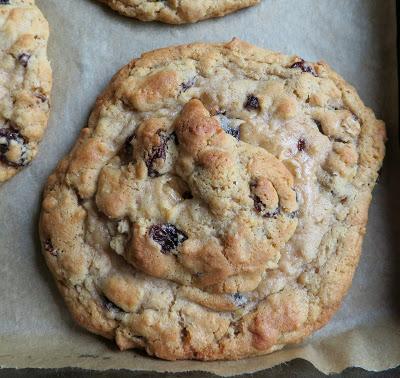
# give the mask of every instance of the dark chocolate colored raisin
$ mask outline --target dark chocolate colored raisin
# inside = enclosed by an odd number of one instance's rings
[[[148,232],[150,237],[161,246],[161,252],[166,254],[173,250],[177,248],[179,244],[183,243],[184,241],[188,239],[187,235],[185,233],[178,229],[173,225],[168,223],[166,224],[160,224],[151,226]]]
[[[259,197],[255,195],[253,195],[254,205],[255,208],[257,212],[261,212],[264,209],[265,205],[264,205]]]
[[[161,174],[153,167],[156,160],[160,159],[165,160],[166,158],[166,154],[168,147],[168,142],[171,138],[171,135],[166,134],[164,131],[159,131],[158,134],[160,138],[160,145],[153,147],[151,151],[148,155],[145,161],[146,165],[148,169],[148,173],[149,177],[157,177]]]
[[[298,141],[297,146],[297,148],[299,152],[304,151],[306,147],[306,143],[304,139],[302,138],[301,137]]]
[[[53,256],[57,257],[58,256],[58,252],[54,247],[50,239],[46,239],[44,243],[44,249]]]
[[[19,131],[11,127],[9,128],[0,128],[0,161],[10,166],[15,168],[23,166],[27,164],[26,157],[26,142],[22,135],[19,132]],[[17,143],[21,145],[22,155],[18,162],[10,161],[5,157],[9,149],[12,142]]]
[[[290,68],[300,68],[302,71],[303,72],[311,73],[313,76],[317,77],[317,75],[314,69],[310,64],[306,62],[302,59],[302,60],[291,65]]]
[[[196,79],[196,77],[194,77],[190,79],[187,82],[181,83],[182,92],[186,92],[189,89],[194,86]]]
[[[247,297],[239,293],[234,293],[232,297],[233,297],[233,301],[236,306],[238,307],[242,307],[246,305],[248,301]]]
[[[21,65],[26,68],[28,64],[29,60],[31,57],[32,56],[26,53],[23,53],[18,56],[18,60]]]
[[[239,129],[235,129],[231,127],[230,126],[230,120],[224,115],[220,114],[218,117],[220,124],[222,128],[227,134],[231,135],[237,139],[239,140],[240,138],[240,131]]]
[[[126,140],[124,144],[124,151],[123,149],[124,154],[125,154],[130,157],[133,155],[133,148],[132,143],[131,143],[135,136],[134,135],[130,135]]]
[[[244,105],[244,107],[248,110],[256,110],[260,108],[259,100],[257,97],[252,94],[251,94],[247,96],[247,99]]]
[[[182,198],[187,200],[192,199],[193,199],[193,196],[191,192],[190,191],[186,191],[182,194]]]
[[[126,139],[119,152],[119,156],[121,160],[121,164],[124,165],[128,165],[132,163],[135,163],[134,154],[134,148],[132,144],[132,141],[136,138],[135,134],[133,134],[126,138]]]

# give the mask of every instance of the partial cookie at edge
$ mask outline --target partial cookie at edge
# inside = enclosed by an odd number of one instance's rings
[[[49,35],[49,30],[47,22],[33,0],[27,1],[10,0],[7,4],[0,4],[0,145],[0,183],[8,180],[24,167],[28,165],[37,154],[38,145],[47,126],[50,106],[49,99],[52,82],[52,74],[47,55],[47,46]]]
[[[203,0],[199,1],[185,0],[178,2],[174,0],[160,1],[138,0],[98,0],[109,6],[123,15],[136,18],[142,21],[158,21],[171,24],[175,24],[194,23],[203,20],[216,17],[221,17],[238,10],[258,4],[261,0]]]

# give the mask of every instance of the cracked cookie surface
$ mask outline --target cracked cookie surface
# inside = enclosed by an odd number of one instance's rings
[[[31,162],[37,152],[38,145],[46,128],[49,114],[49,99],[52,77],[50,65],[47,56],[47,47],[49,31],[47,22],[33,0],[2,0],[0,4],[0,183],[9,179]]]
[[[110,6],[113,9],[124,15],[138,19],[142,21],[158,21],[171,24],[177,24],[192,23],[209,18],[220,17],[238,10],[258,4],[261,0],[199,0],[195,1],[191,0],[98,0]]]
[[[167,48],[147,53],[120,70],[97,102],[87,127],[83,129],[75,146],[49,179],[44,193],[40,229],[44,257],[69,308],[78,323],[93,332],[115,340],[121,349],[142,348],[152,355],[166,359],[234,359],[268,353],[301,340],[325,324],[336,310],[350,285],[359,257],[373,188],[384,154],[385,127],[362,102],[353,88],[323,63],[309,63],[296,56],[287,56],[234,40],[225,44],[196,44]]]

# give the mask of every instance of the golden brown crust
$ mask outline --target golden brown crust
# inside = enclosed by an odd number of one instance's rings
[[[142,21],[158,21],[170,24],[177,24],[194,23],[209,18],[220,17],[238,10],[258,4],[261,0],[199,0],[197,1],[189,0],[106,0],[99,0],[125,16],[136,18]]]
[[[167,48],[147,53],[121,70],[98,101],[89,122],[69,156],[61,162],[46,187],[40,224],[44,255],[72,312],[79,323],[94,332],[115,339],[121,349],[145,348],[149,354],[168,359],[233,359],[268,353],[299,341],[326,323],[337,309],[350,285],[359,258],[373,186],[383,159],[385,134],[384,126],[362,102],[353,88],[323,63],[312,63],[257,48],[244,42],[234,40],[226,44],[197,44]]]

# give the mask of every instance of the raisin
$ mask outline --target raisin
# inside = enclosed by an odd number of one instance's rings
[[[196,79],[196,77],[194,77],[190,79],[186,82],[181,83],[182,92],[186,92],[189,89],[194,86]]]
[[[134,158],[134,148],[132,144],[132,140],[133,141],[137,135],[133,134],[128,137],[127,137],[125,141],[121,147],[118,155],[120,159],[122,165],[128,165],[132,163],[136,163],[135,159]]]
[[[44,249],[53,256],[57,257],[58,256],[58,252],[54,247],[51,241],[51,239],[46,239],[44,243]]]
[[[220,114],[218,117],[221,127],[227,134],[231,135],[237,139],[239,140],[240,138],[240,131],[239,129],[235,129],[229,126],[230,123],[229,118],[228,118],[224,115]]]
[[[160,138],[160,145],[153,147],[151,151],[148,155],[145,161],[146,165],[148,169],[148,173],[149,177],[157,177],[161,175],[154,167],[155,161],[159,159],[166,160],[166,154],[168,147],[168,142],[172,137],[164,132],[159,130],[158,134]]]
[[[297,146],[297,148],[299,152],[304,151],[306,147],[306,143],[304,139],[302,138],[301,137],[298,141]]]
[[[317,77],[317,75],[313,67],[302,59],[298,62],[296,62],[289,67],[292,68],[299,68],[303,71],[301,72],[310,73],[314,76]]]
[[[182,194],[182,198],[187,200],[192,199],[193,199],[193,196],[191,192],[190,191],[186,191]]]
[[[256,110],[260,108],[259,100],[257,97],[252,94],[251,94],[247,96],[247,99],[244,105],[244,107],[248,110]]]
[[[237,307],[241,307],[245,306],[248,301],[247,297],[239,293],[234,293],[232,297],[234,303]]]
[[[31,57],[32,56],[26,53],[23,53],[19,55],[18,58],[19,63],[25,68],[27,67],[29,60]]]
[[[26,142],[23,136],[19,132],[19,131],[11,127],[9,128],[0,128],[0,161],[12,167],[18,168],[27,164],[26,154],[27,150],[26,146]],[[21,149],[21,155],[19,161],[9,161],[6,156],[6,155],[9,150],[11,143],[16,143],[20,145]]]
[[[174,225],[166,223],[168,224],[160,224],[151,226],[149,230],[149,236],[157,243],[161,246],[161,252],[166,254],[173,250],[177,248],[179,244],[183,243],[184,241],[188,239],[187,235],[179,229],[177,229]]]
[[[134,135],[130,135],[126,140],[123,147],[124,151],[123,149],[124,154],[130,157],[132,156],[133,152],[133,148],[132,143],[131,143],[134,138]]]
[[[261,212],[264,209],[265,205],[264,205],[259,197],[255,195],[252,196],[254,202],[254,206],[257,212]]]

